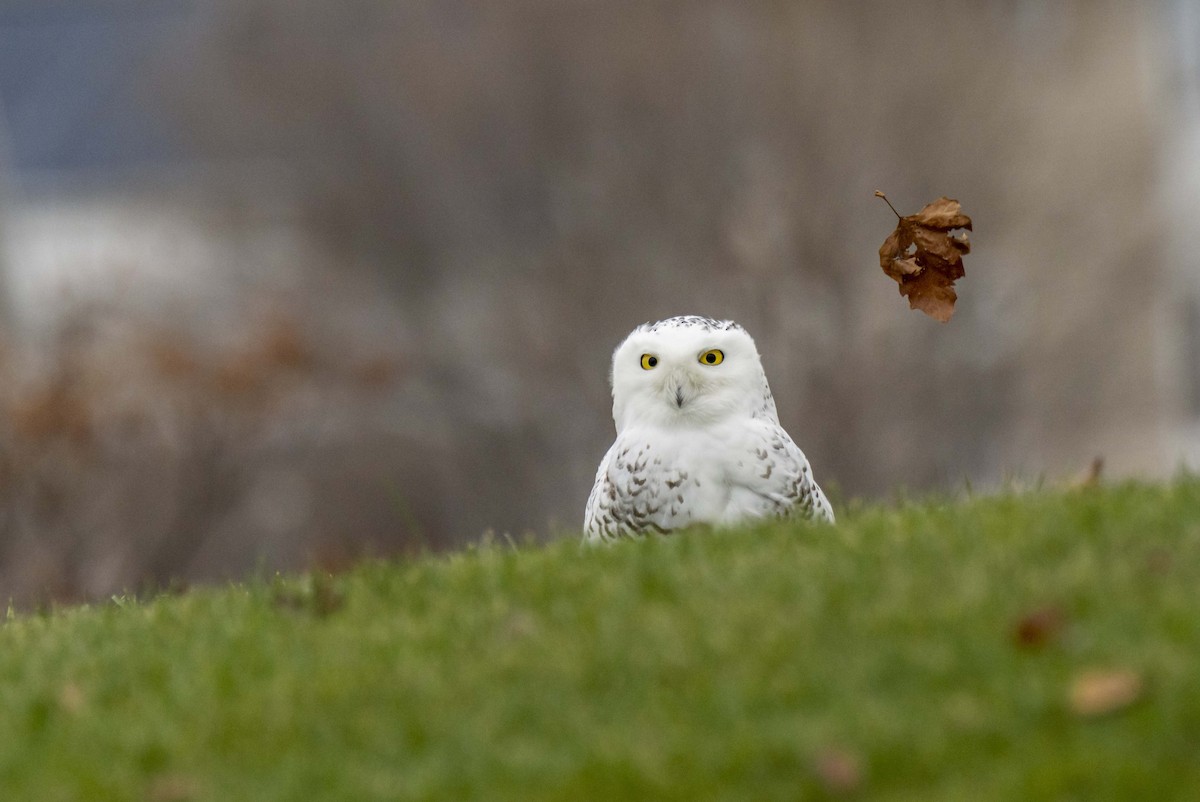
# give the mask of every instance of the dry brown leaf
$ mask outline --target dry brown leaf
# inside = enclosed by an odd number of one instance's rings
[[[146,798],[152,802],[189,802],[201,796],[199,785],[192,777],[180,774],[163,774],[154,778],[146,793]]]
[[[60,688],[58,699],[60,706],[69,713],[76,714],[82,711],[86,704],[86,696],[80,687],[73,682],[69,682]]]
[[[899,284],[899,293],[909,300],[910,308],[917,309],[942,322],[947,322],[953,313],[957,295],[954,289],[954,282],[965,275],[962,257],[971,251],[967,233],[951,234],[956,229],[972,230],[972,219],[963,213],[958,200],[942,197],[926,206],[917,214],[901,217],[897,211],[898,225],[879,249],[880,265],[884,272]],[[876,191],[876,195],[890,204],[883,192]]]
[[[1048,606],[1028,612],[1018,620],[1012,635],[1017,646],[1028,649],[1041,648],[1059,637],[1066,625],[1066,617],[1062,609],[1056,606]]]
[[[1146,556],[1146,568],[1152,575],[1160,577],[1167,575],[1171,571],[1173,564],[1173,554],[1170,550],[1162,548],[1154,548]]]
[[[1136,701],[1141,696],[1143,685],[1141,675],[1134,671],[1126,669],[1115,670],[1093,670],[1079,674],[1072,682],[1069,692],[1069,701],[1071,709],[1077,715],[1088,717],[1104,715],[1127,707]]]
[[[826,748],[817,755],[814,761],[815,772],[826,790],[832,794],[848,794],[857,791],[863,783],[863,772],[861,760],[856,754],[839,748]]]

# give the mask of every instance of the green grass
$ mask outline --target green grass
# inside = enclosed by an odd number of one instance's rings
[[[853,510],[835,527],[779,524],[742,532],[692,534],[583,552],[574,542],[518,549],[492,547],[402,564],[371,564],[332,579],[307,577],[17,617],[0,626],[0,800],[183,800],[600,799],[744,800],[853,798],[887,800],[1192,799],[1200,785],[1200,482],[1159,487],[1138,486]],[[1106,716],[1080,717],[1066,701],[1072,678],[1089,669],[1133,669],[1145,680],[1140,700]],[[1023,648],[1012,633],[1024,613],[1050,606],[1060,609],[1066,626],[1039,648]],[[831,778],[831,755],[859,765]]]

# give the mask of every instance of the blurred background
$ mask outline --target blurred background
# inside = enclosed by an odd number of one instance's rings
[[[596,464],[613,437],[607,379],[611,350],[635,324],[686,312],[739,320],[757,338],[784,423],[839,499],[1067,478],[1102,454],[1109,476],[1167,477],[1200,453],[1200,3],[1006,0],[838,3],[815,0],[340,0],[7,0],[0,10],[0,591],[20,602],[89,598],[170,581],[205,581],[476,542],[483,532],[576,537]],[[944,326],[910,310],[878,266],[877,248],[896,223],[875,188],[908,214],[942,194],[960,199],[976,225],[955,318]]]

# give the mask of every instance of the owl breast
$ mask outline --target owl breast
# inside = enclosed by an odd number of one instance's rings
[[[726,496],[707,464],[688,458],[688,449],[663,438],[648,439],[631,432],[615,443],[600,468],[589,504],[585,526],[589,533],[606,540],[630,534],[663,533],[715,519],[725,507]]]
[[[767,513],[763,499],[732,481],[739,462],[744,469],[748,457],[753,462],[754,454],[742,455],[734,443],[740,439],[687,430],[632,429],[624,433],[614,444],[601,464],[588,506],[585,525],[590,538],[607,540],[630,534],[665,533],[695,524],[724,524]]]

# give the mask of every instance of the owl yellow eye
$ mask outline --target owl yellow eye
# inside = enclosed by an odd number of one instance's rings
[[[712,349],[700,354],[699,361],[703,364],[712,366],[722,364],[724,357],[723,351],[717,349]]]
[[[658,358],[656,356],[648,354],[642,354],[640,361],[641,367],[646,370],[650,370],[657,366],[658,362]]]

